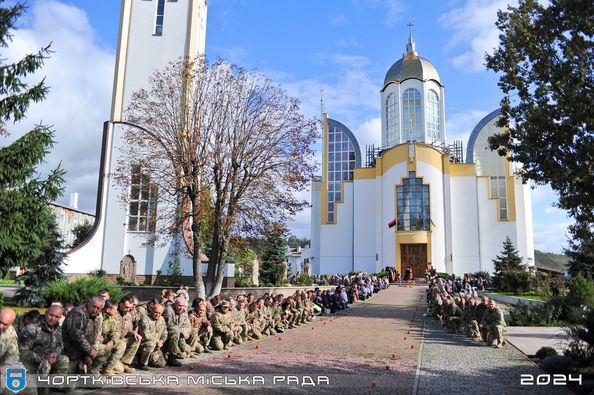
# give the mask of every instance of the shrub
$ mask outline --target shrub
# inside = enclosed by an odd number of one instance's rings
[[[550,373],[559,373],[563,374],[570,373],[573,368],[573,361],[570,357],[561,355],[553,355],[555,356],[550,356],[544,359],[543,364],[543,369]]]
[[[545,346],[546,347],[542,347],[536,352],[535,356],[540,359],[543,360],[548,357],[558,355],[557,351],[554,348]]]
[[[91,296],[95,295],[103,288],[108,290],[112,299],[119,300],[123,295],[122,290],[116,285],[101,277],[92,277],[90,278],[82,278],[70,283],[66,280],[62,280],[49,283],[42,293],[42,295],[48,305],[54,301],[60,301],[63,303],[72,303],[77,305],[87,301]]]
[[[376,272],[376,276],[381,277],[389,277],[390,273],[386,271],[382,271],[377,273]]]
[[[571,325],[566,328],[566,334],[569,341],[568,344],[568,348],[565,352],[566,356],[570,357],[580,365],[583,366],[594,366],[594,307],[590,307],[585,309],[584,315],[578,324]]]
[[[441,278],[442,279],[446,280],[450,278],[450,275],[448,273],[442,272],[437,272],[437,277]]]
[[[516,326],[552,326],[557,324],[561,311],[559,307],[548,303],[541,305],[530,305],[522,303],[514,306],[511,306],[509,311],[510,315],[510,324]]]
[[[498,287],[500,291],[506,292],[510,292],[514,294],[522,294],[530,289],[530,284],[532,279],[532,275],[527,272],[523,271],[504,271],[498,278]]]
[[[298,280],[297,284],[300,285],[305,286],[309,286],[313,284],[313,281],[312,276],[310,276],[305,273],[301,273],[298,279]]]
[[[116,278],[116,283],[121,286],[136,286],[137,284],[135,282],[126,280],[123,276],[119,275]]]
[[[481,277],[484,280],[488,282],[490,282],[492,278],[491,274],[489,272],[485,271],[477,271],[479,272],[471,273],[471,275],[475,278]]]
[[[349,278],[351,276],[355,276],[361,273],[360,271],[352,271],[348,273]]]

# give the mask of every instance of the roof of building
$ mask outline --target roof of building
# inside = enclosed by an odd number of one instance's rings
[[[396,61],[390,68],[386,74],[384,81],[384,87],[392,82],[401,82],[407,79],[414,78],[422,81],[433,80],[441,85],[440,77],[435,67],[427,59],[420,57],[415,47],[411,32],[408,43],[406,47],[407,51],[400,60]]]

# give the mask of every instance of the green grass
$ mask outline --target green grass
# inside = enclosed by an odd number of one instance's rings
[[[24,283],[21,281],[17,283],[15,280],[9,279],[0,279],[0,285],[21,285]]]
[[[488,293],[503,295],[516,297],[525,299],[541,301],[547,301],[547,299],[542,297],[540,294],[534,291],[530,291],[522,294],[516,294],[509,292],[494,292],[492,291]]]

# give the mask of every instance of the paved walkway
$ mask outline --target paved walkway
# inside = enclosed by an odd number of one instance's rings
[[[545,373],[542,369],[532,362],[521,352],[513,346],[509,344],[499,349],[488,347],[483,343],[474,341],[464,336],[450,333],[436,321],[428,318],[426,322],[421,361],[419,369],[418,386],[412,394],[448,394],[452,393],[481,394],[509,394],[524,393],[547,394],[554,393],[560,395],[573,393],[564,387],[541,386],[520,386],[521,375],[532,375],[535,382],[537,376]]]
[[[535,355],[540,348],[546,346],[554,348],[561,354],[564,348],[563,344],[564,340],[564,332],[563,328],[557,327],[508,327],[507,337],[509,342],[525,354],[531,356]]]
[[[540,374],[544,372],[510,344],[502,349],[490,348],[461,336],[448,333],[430,318],[425,323],[422,314],[425,310],[425,287],[407,288],[392,286],[366,302],[357,304],[341,315],[318,318],[312,323],[260,341],[246,343],[227,351],[202,355],[194,359],[184,360],[181,368],[154,369],[141,375],[146,378],[163,377],[177,377],[180,384],[156,384],[150,388],[127,385],[123,387],[80,392],[87,394],[167,394],[190,393],[213,394],[309,394],[313,393],[380,394],[515,393],[522,389],[519,384],[521,374]],[[248,379],[240,386],[220,385],[222,375],[227,375],[231,380]],[[553,389],[545,387],[533,388],[528,392],[549,393]],[[318,385],[314,387],[305,385],[310,381],[302,376],[307,375]],[[253,380],[264,380],[265,386]],[[554,389],[556,393],[564,394],[563,390]],[[276,385],[272,387],[276,375]]]
[[[322,317],[309,324],[263,340],[256,343],[250,342],[234,348],[230,351],[200,355],[197,359],[183,361],[184,366],[179,368],[153,369],[153,374],[176,374],[184,384],[189,374],[195,377],[203,375],[257,375],[265,378],[267,386],[263,388],[258,385],[241,387],[213,386],[208,388],[160,386],[151,389],[132,386],[117,390],[102,389],[93,391],[92,394],[111,394],[124,391],[128,394],[162,394],[193,393],[220,394],[239,393],[243,394],[290,393],[308,394],[315,393],[374,394],[410,394],[414,385],[421,335],[425,288],[399,288],[394,286],[377,294],[368,301],[355,305],[342,314],[332,317]],[[270,386],[275,375],[307,375],[315,381],[328,376],[329,386],[323,384],[315,387],[293,384],[287,387],[277,381],[278,387]],[[300,384],[305,380],[299,376]]]

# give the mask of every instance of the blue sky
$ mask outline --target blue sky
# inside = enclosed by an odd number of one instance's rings
[[[221,57],[250,69],[256,69],[270,76],[302,101],[302,112],[309,116],[319,116],[321,89],[329,115],[347,125],[356,135],[362,148],[367,144],[379,144],[380,112],[379,93],[387,69],[403,55],[408,34],[407,22],[412,21],[417,51],[436,66],[445,87],[447,141],[463,139],[464,145],[474,125],[485,115],[497,108],[502,96],[497,86],[498,76],[484,69],[483,54],[497,45],[496,11],[510,2],[502,0],[416,0],[209,0],[206,51],[210,59]],[[120,0],[34,0],[14,37],[14,43],[1,54],[8,59],[15,59],[52,41],[55,52],[42,72],[51,88],[48,100],[31,107],[28,121],[13,127],[13,139],[40,121],[55,126],[57,143],[48,159],[48,168],[59,163],[68,171],[65,202],[69,193],[80,192],[80,208],[94,212],[102,122],[109,116],[120,7]],[[570,221],[564,213],[552,206],[557,196],[546,186],[535,189],[532,194],[535,248],[559,253],[565,240],[565,230]],[[301,237],[309,237],[309,210],[299,214],[291,224],[292,232]],[[309,192],[303,192],[302,197],[309,198]]]

